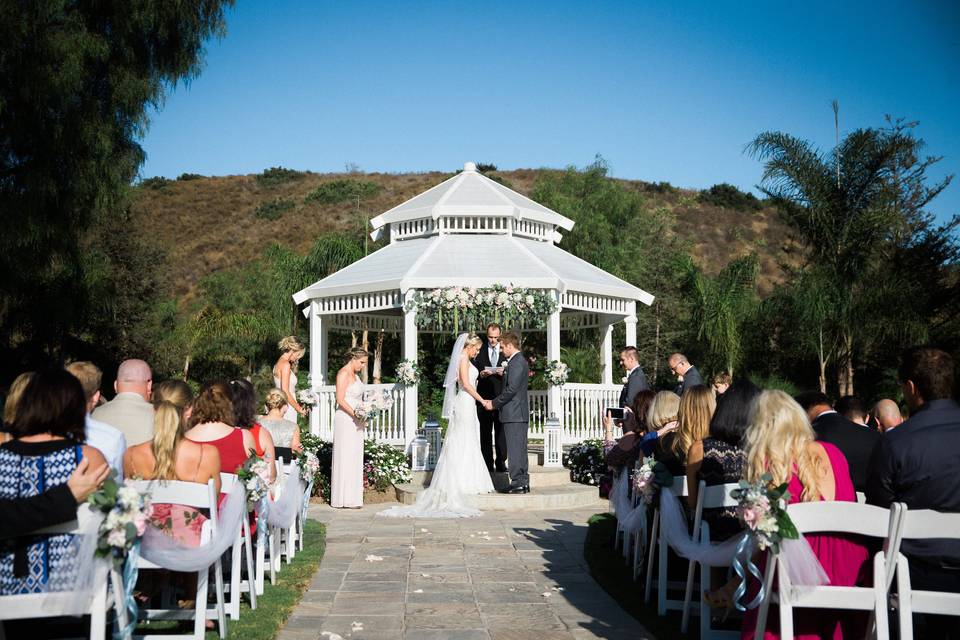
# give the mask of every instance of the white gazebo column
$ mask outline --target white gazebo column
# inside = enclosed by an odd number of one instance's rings
[[[626,331],[625,346],[636,346],[637,339],[636,328],[637,323],[636,310],[636,302],[630,302],[628,306],[628,315],[624,318]]]
[[[310,387],[319,398],[318,389],[325,384],[327,355],[326,334],[326,324],[323,320],[323,316],[319,312],[319,305],[316,300],[311,300],[309,312],[310,341],[309,356]],[[329,416],[322,416],[322,406],[318,405],[311,411],[309,417],[311,434],[320,435],[321,418],[328,420]]]
[[[405,445],[409,444],[416,436],[418,425],[418,389],[415,385],[405,387],[403,418]],[[405,304],[403,320],[402,358],[413,362],[417,362],[417,341],[418,335],[416,321],[416,309],[407,309]],[[413,290],[407,292],[404,300],[408,301],[412,296]]]
[[[613,326],[610,322],[600,326],[603,333],[602,346],[602,376],[601,383],[607,385],[613,384],[613,362],[612,358],[613,342]]]
[[[560,320],[561,308],[558,301],[557,308],[549,317],[547,323],[547,361],[561,360],[560,337]],[[552,385],[548,389],[548,414],[554,414],[563,425],[561,387]],[[554,293],[555,299],[559,297],[555,291]]]

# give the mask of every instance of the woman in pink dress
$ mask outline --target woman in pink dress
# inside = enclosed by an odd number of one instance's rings
[[[353,348],[347,352],[347,362],[338,372],[336,378],[336,398],[337,408],[334,418],[334,428],[331,481],[331,506],[335,508],[361,508],[363,503],[363,448],[365,423],[357,418],[354,410],[363,398],[363,384],[358,374],[366,366],[368,359],[368,352],[360,348]]]
[[[745,479],[756,482],[764,473],[772,474],[774,487],[787,481],[791,503],[830,500],[856,502],[856,497],[847,462],[842,453],[832,444],[815,441],[815,435],[802,408],[786,393],[776,390],[762,392],[758,399],[752,422],[745,436],[746,465]],[[870,553],[864,544],[852,536],[833,534],[818,534],[805,536],[833,586],[851,586],[864,583]],[[795,637],[803,639],[832,638],[858,638],[863,636],[867,617],[858,611],[796,610],[794,623]],[[745,616],[740,638],[752,640],[755,635],[757,611],[752,609]],[[778,638],[779,621],[775,605],[771,607],[764,639]],[[751,599],[759,587],[752,584]]]

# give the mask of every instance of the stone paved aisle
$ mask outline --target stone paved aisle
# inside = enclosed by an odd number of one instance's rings
[[[320,505],[311,507],[310,516],[327,524],[326,553],[309,589],[279,635],[279,640],[393,639],[416,640],[565,640],[603,638],[614,640],[650,637],[642,625],[620,608],[589,576],[582,554],[587,518],[599,509],[528,512],[487,512],[482,518],[461,520],[399,520],[374,517],[385,505],[368,506],[361,510],[335,510]]]

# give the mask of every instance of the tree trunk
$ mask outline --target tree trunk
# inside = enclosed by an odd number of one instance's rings
[[[656,387],[658,366],[660,355],[660,349],[661,309],[661,305],[659,301],[657,301],[654,306],[655,322],[655,335],[654,356],[651,374],[652,378],[652,387]]]
[[[369,353],[369,335],[368,329],[364,328],[362,335],[362,342],[361,347]],[[363,383],[368,384],[370,364],[368,359],[367,363],[361,373],[361,378]]]
[[[381,384],[382,378],[382,351],[384,339],[384,333],[382,330],[377,334],[376,341],[373,357],[373,384]]]
[[[841,396],[854,395],[854,374],[852,348],[852,338],[848,333],[842,336],[843,344],[843,350],[837,359],[838,369],[838,380],[839,392]]]
[[[189,353],[188,353],[185,359],[184,367],[183,372],[183,380],[184,382],[188,381],[188,375],[191,362],[191,357]]]
[[[818,360],[819,364],[819,381],[821,393],[826,393],[826,371],[827,361],[824,355],[823,338],[823,330],[821,326],[818,334],[819,340]]]

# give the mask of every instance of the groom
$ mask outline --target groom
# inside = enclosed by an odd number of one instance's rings
[[[529,420],[528,390],[529,372],[526,360],[519,354],[520,348],[519,338],[514,332],[508,332],[501,336],[501,349],[507,359],[504,368],[504,380],[502,393],[492,400],[484,400],[483,405],[488,410],[498,410],[505,434],[509,472],[511,480],[510,486],[500,492],[514,494],[529,493],[528,456],[527,436]]]

